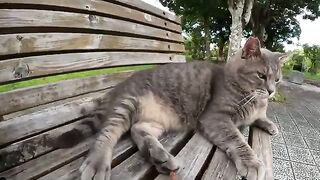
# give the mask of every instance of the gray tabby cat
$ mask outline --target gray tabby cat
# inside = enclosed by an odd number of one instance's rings
[[[94,111],[90,113],[85,122],[81,125],[59,137],[57,142],[63,147],[73,146],[81,140],[98,131],[97,140],[80,168],[82,180],[92,179],[97,180],[110,180],[112,150],[121,136],[130,129],[132,138],[140,150],[147,154],[152,164],[162,173],[178,170],[179,166],[172,155],[166,150],[158,140],[159,136],[168,131],[196,129],[210,141],[224,151],[235,163],[236,167],[240,174],[248,179],[263,179],[265,170],[262,163],[250,147],[239,130],[241,126],[255,125],[274,135],[278,133],[276,125],[266,117],[268,98],[274,94],[276,83],[281,79],[281,68],[285,55],[260,48],[260,43],[256,38],[250,37],[242,49],[235,54],[225,66],[218,66],[203,62],[197,62],[178,64],[169,64],[138,72],[117,86],[105,97],[100,101]]]

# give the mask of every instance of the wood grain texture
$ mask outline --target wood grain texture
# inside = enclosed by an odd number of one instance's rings
[[[209,165],[202,178],[202,180],[232,180],[236,179],[237,170],[234,164],[227,156],[223,151],[218,148],[217,148],[211,161]]]
[[[162,41],[129,37],[94,34],[70,33],[27,33],[25,34],[18,34],[0,35],[0,55],[36,52],[51,51],[74,50],[112,50],[117,49],[134,51],[135,50],[161,51],[170,52],[170,51],[177,52],[183,52],[184,48],[183,44],[166,42]]]
[[[85,158],[86,157],[79,157],[81,158],[75,160],[68,164],[67,164],[60,168],[56,170],[51,172],[48,174],[38,179],[41,180],[67,180],[78,179],[80,175],[78,170]],[[131,139],[128,137],[126,137],[118,143],[115,148],[113,154],[113,160],[117,159],[124,154],[128,153],[130,149],[134,148],[135,146]]]
[[[43,133],[12,144],[2,149],[0,149],[0,155],[1,159],[0,164],[0,172],[23,163],[31,159],[38,157],[38,156],[46,153],[53,150],[54,146],[53,148],[52,140],[56,139],[57,137],[63,133],[71,130],[83,121],[83,118],[82,120],[48,131],[47,131]]]
[[[202,167],[208,156],[210,152],[213,147],[213,145],[202,136],[201,135],[197,133],[190,140],[186,145],[178,154],[176,158],[179,162],[181,165],[176,177],[179,180],[191,180],[195,179]],[[167,180],[170,178],[166,175],[160,175],[155,179],[158,180]]]
[[[141,0],[113,0],[111,1],[123,3],[131,6],[136,7],[140,9],[144,10],[153,14],[155,14],[163,18],[165,18],[175,22],[179,24],[181,23],[181,18],[177,16],[176,16],[171,13],[166,12],[156,7]]]
[[[123,180],[127,179],[134,180],[139,180],[141,179],[151,170],[152,166],[150,163],[145,160],[140,152],[138,152],[133,155],[114,168],[112,170],[111,179],[119,179]],[[161,142],[168,151],[170,151],[175,147],[182,141],[187,137],[188,133],[184,133],[180,134],[176,134],[172,136],[168,136],[164,138]]]
[[[61,166],[78,158],[80,158],[85,155],[87,151],[92,143],[92,139],[75,146],[77,147],[66,149],[59,149],[49,153],[27,162],[21,165],[0,173],[0,177],[3,177],[7,179],[14,179],[25,180],[37,178],[47,174]],[[122,148],[115,148],[115,153],[113,153],[114,160],[118,156],[130,149],[133,145],[131,140],[126,140],[118,145]],[[116,152],[121,151],[121,154]]]
[[[183,55],[173,54],[156,53],[138,52],[92,52],[88,53],[81,53],[59,54],[54,55],[34,56],[22,58],[17,58],[4,61],[0,61],[0,82],[4,82],[12,80],[21,79],[28,77],[34,77],[52,74],[69,72],[77,70],[83,70],[96,68],[126,65],[151,64],[155,64],[177,62],[185,62],[185,58]],[[18,68],[24,68],[28,69],[28,73],[24,76],[17,76]]]
[[[265,180],[268,180],[273,179],[272,162],[273,157],[272,153],[271,140],[271,135],[264,131],[258,128],[253,127],[252,133],[252,148],[256,153],[259,159],[263,161],[266,171],[266,173]]]
[[[109,31],[113,31],[121,33],[127,33],[151,37],[162,38],[160,39],[182,42],[182,37],[180,33],[175,33],[170,31],[157,28],[136,23],[122,20],[109,18],[100,16],[76,13],[54,11],[40,10],[11,9],[1,9],[0,14],[0,27],[14,28],[21,27],[56,27],[79,28],[83,28],[87,29]]]
[[[124,18],[135,21],[140,22],[145,24],[159,27],[177,32],[181,32],[181,26],[177,24],[171,22],[163,18],[160,18],[149,13],[144,12],[134,9],[126,7],[116,4],[104,1],[98,0],[89,0],[91,1],[83,0],[67,0],[69,1],[61,0],[41,1],[37,0],[0,0],[0,8],[3,3],[3,5],[14,4],[13,7],[16,5],[34,5],[27,7],[32,9],[36,7],[41,9],[41,7],[37,7],[37,5],[46,5],[47,10],[51,8],[47,6],[53,6],[52,8],[55,9],[56,7],[67,8],[73,8],[79,10],[83,10],[88,11],[88,14],[94,14],[98,13],[103,16],[105,15],[108,16],[112,15],[113,16]],[[72,12],[72,10],[68,9],[69,12]]]
[[[0,135],[1,139],[0,145],[6,144],[16,140],[42,132],[46,130],[68,122],[75,119],[82,117],[81,110],[83,108],[90,110],[94,107],[93,100],[97,98],[101,97],[105,94],[103,90],[102,92],[93,93],[88,96],[78,99],[63,103],[59,105],[50,107],[24,115],[18,116],[14,118],[6,120],[7,121],[0,122]]]
[[[12,91],[6,92],[0,94],[0,102],[7,105],[0,108],[0,115],[18,111],[39,105],[44,104],[62,99],[79,95],[112,87],[119,83],[132,74],[132,72],[124,72],[122,73],[118,73],[106,75],[102,75],[85,78],[80,78],[62,81],[55,83],[20,89]]]

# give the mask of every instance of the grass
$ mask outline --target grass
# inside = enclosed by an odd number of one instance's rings
[[[308,72],[303,72],[304,76],[304,79],[309,80],[316,80],[320,81],[320,72],[316,73],[316,74]],[[283,69],[282,67],[282,72],[284,76],[289,76],[291,71],[291,70],[285,67]]]
[[[84,71],[80,72],[76,72],[58,75],[39,78],[17,82],[15,82],[3,85],[0,85],[0,93],[3,92],[11,91],[17,89],[33,86],[57,82],[63,80],[65,80],[77,78],[81,78],[99,75],[106,74],[116,73],[119,72],[131,70],[141,70],[153,67],[153,65],[139,65],[135,66],[128,66],[120,67],[108,68],[93,70]]]
[[[308,72],[304,72],[304,78],[308,80],[320,80],[320,73],[315,74]]]

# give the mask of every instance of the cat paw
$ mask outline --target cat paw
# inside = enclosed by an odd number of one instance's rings
[[[265,129],[269,134],[274,136],[278,134],[279,132],[278,127],[273,123],[271,124]]]
[[[80,170],[81,174],[81,180],[110,180],[111,172],[111,167],[109,158],[100,153],[90,153],[88,157],[86,159],[82,164],[79,170]]]
[[[158,172],[164,174],[168,174],[173,171],[174,172],[178,171],[179,169],[179,165],[175,159],[175,157],[168,152],[162,149],[160,149],[153,151],[151,149],[150,153],[150,156],[152,164],[154,164]]]
[[[236,165],[240,175],[247,180],[263,180],[265,176],[265,169],[262,161],[255,157],[250,160],[243,160],[239,163],[236,163]]]

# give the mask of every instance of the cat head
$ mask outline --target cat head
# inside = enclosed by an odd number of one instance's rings
[[[271,97],[275,94],[276,88],[276,84],[279,83],[282,77],[281,70],[281,65],[285,62],[287,55],[283,53],[276,52],[272,52],[266,49],[260,47],[260,43],[258,39],[250,36],[246,42],[243,48],[241,49],[232,57],[230,59],[226,65],[227,70],[229,79],[237,83],[234,83],[247,93],[253,93],[257,96],[255,97],[263,99],[266,98]]]

